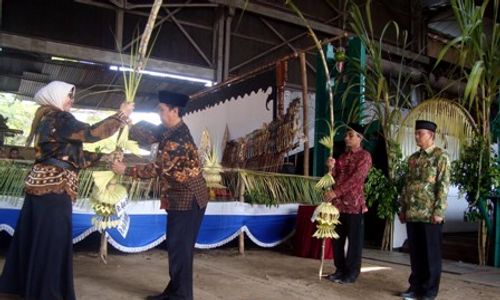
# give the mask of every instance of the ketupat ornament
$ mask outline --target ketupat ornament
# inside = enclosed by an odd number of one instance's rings
[[[123,206],[120,202],[126,201],[127,195],[127,191],[125,187],[119,184],[119,177],[112,171],[97,171],[92,174],[94,181],[95,187],[90,197],[91,206],[96,214],[92,219],[92,223],[99,231],[103,231],[109,228],[114,228],[118,227],[123,219],[121,213],[117,213],[117,205]],[[128,140],[129,127],[124,127],[122,132],[116,143],[117,150],[114,155],[113,161],[123,161],[123,155],[122,150],[127,150],[135,154],[139,154],[139,147],[137,142]]]
[[[322,202],[315,210],[312,217],[311,221],[316,222],[317,229],[312,236],[322,240],[321,262],[319,272],[319,279],[321,280],[323,276],[324,255],[325,247],[325,243],[327,238],[332,238],[336,239],[339,237],[335,230],[336,225],[340,223],[339,220],[339,211],[335,206],[328,202]]]
[[[317,222],[317,229],[313,235],[315,237],[321,239],[329,238],[333,238],[337,239],[339,237],[335,230],[336,225],[339,224],[339,211],[335,206],[328,202],[323,202],[316,208],[315,213],[315,217],[314,221]]]

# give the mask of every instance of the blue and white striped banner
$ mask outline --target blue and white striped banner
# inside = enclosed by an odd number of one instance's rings
[[[254,205],[238,202],[209,202],[195,247],[205,249],[219,247],[229,242],[238,236],[240,232],[245,232],[254,243],[262,247],[272,247],[279,244],[291,236],[294,232],[297,212],[299,204],[286,204],[270,207],[263,205]],[[107,230],[107,239],[114,247],[124,252],[131,253],[145,251],[158,245],[166,238],[166,226],[168,216],[165,211],[159,209],[161,203],[157,200],[130,202],[125,211],[130,216],[130,227],[125,239],[116,229]],[[77,243],[85,238],[97,229],[92,226],[91,219],[94,214],[90,208],[79,205],[74,207],[73,214],[73,242]],[[13,235],[22,203],[22,199],[15,201],[0,201],[0,231],[4,230]]]

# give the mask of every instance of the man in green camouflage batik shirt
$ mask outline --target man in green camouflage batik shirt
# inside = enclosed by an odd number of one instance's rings
[[[405,184],[400,199],[400,210],[399,217],[401,222],[406,224],[411,264],[411,274],[409,280],[410,285],[409,289],[400,295],[405,299],[435,299],[438,293],[441,271],[441,251],[442,229],[447,203],[447,197],[450,180],[450,160],[448,154],[442,149],[434,145],[436,124],[430,121],[418,120],[416,123],[415,140],[420,149],[408,158],[408,172],[405,179]]]

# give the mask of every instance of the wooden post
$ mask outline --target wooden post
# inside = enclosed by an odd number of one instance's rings
[[[242,255],[244,255],[245,248],[244,237],[244,232],[242,231],[239,235],[239,253]],[[239,193],[239,201],[243,203],[244,203],[244,195],[245,189],[242,178],[240,178],[240,183],[239,181],[240,186]]]
[[[274,115],[274,120],[283,119],[284,115],[284,91],[286,79],[287,69],[287,60],[283,60],[276,63],[276,77],[277,97],[275,107]]]
[[[106,263],[107,265],[107,256],[108,252],[107,243],[107,234],[106,230],[103,230],[101,233],[100,247],[99,256],[105,265]]]
[[[305,176],[309,176],[309,147],[308,130],[309,132],[308,125],[308,89],[307,76],[306,61],[306,55],[304,51],[299,54],[300,61],[300,65],[302,81],[302,88],[303,110],[303,133],[305,138],[304,143],[304,157],[303,166],[304,172],[303,170]]]

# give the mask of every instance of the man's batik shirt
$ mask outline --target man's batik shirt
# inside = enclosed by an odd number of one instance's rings
[[[432,216],[439,216],[444,218],[445,212],[447,205],[447,196],[450,183],[450,160],[448,155],[443,149],[433,146],[425,150],[418,151],[411,155],[408,160],[408,172],[406,176],[405,185],[400,198],[401,212],[405,214],[406,221],[411,222],[419,222],[432,223]]]

